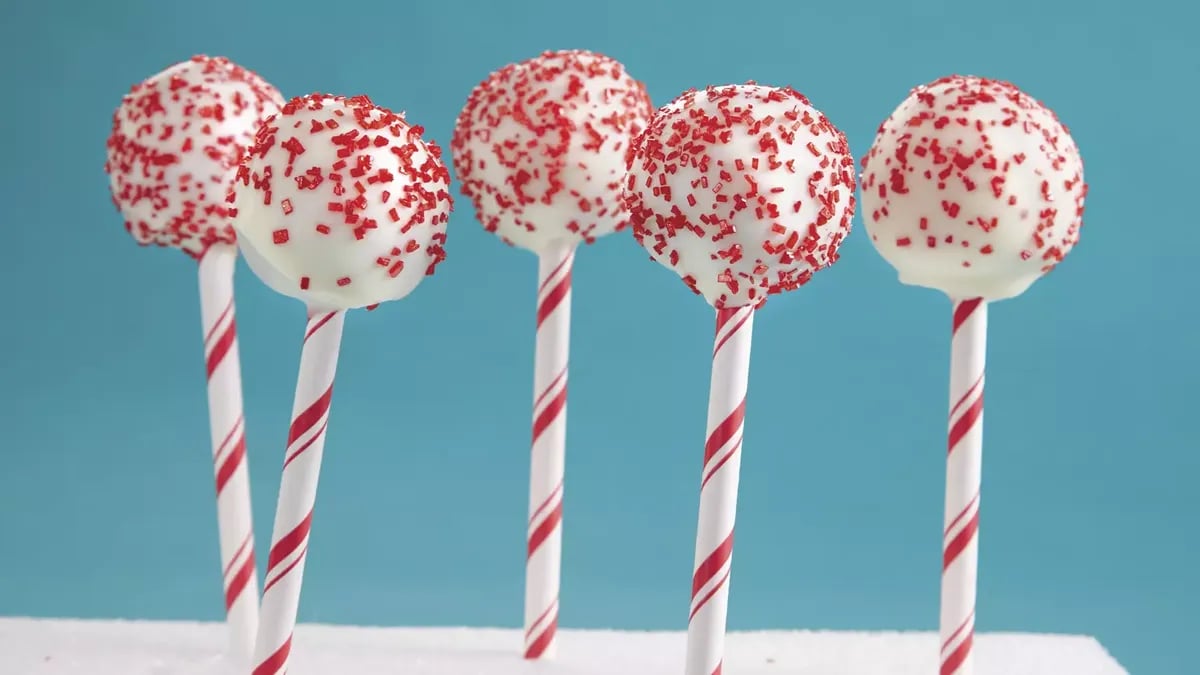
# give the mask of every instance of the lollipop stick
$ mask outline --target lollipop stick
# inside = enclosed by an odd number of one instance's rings
[[[565,452],[566,410],[571,299],[571,282],[574,252],[573,245],[559,245],[539,255],[539,279],[535,360],[529,512],[524,620],[525,634],[525,659],[551,658],[555,655],[561,566],[562,531],[561,527]]]
[[[237,254],[236,246],[218,244],[209,248],[199,261],[199,279],[201,314],[206,362],[208,402],[216,487],[220,551],[231,654],[242,663],[248,663],[252,656],[258,619],[257,589],[250,489],[246,456],[242,391],[233,291],[233,277]]]
[[[311,314],[308,321],[303,347],[279,495],[262,601],[262,615],[255,648],[255,668],[252,675],[275,675],[286,672],[297,615],[308,543],[344,319],[344,311]]]
[[[754,310],[752,306],[717,310],[717,325],[712,368],[705,449],[687,644],[686,675],[719,675],[722,669],[740,462]]]
[[[986,350],[987,306],[983,300],[976,298],[954,302],[950,376],[950,404],[946,484],[940,624],[941,648],[941,675],[970,675],[973,671],[973,647],[978,551],[978,525],[981,478],[984,378]]]

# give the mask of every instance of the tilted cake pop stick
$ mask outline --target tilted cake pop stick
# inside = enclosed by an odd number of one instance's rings
[[[325,442],[344,321],[345,311],[317,311],[309,315],[302,346],[300,365],[287,441],[272,540],[263,592],[263,619],[258,637],[259,648],[256,653],[254,675],[269,675],[286,672],[299,603],[321,464]]]
[[[234,177],[237,152],[252,141],[261,119],[278,111],[284,100],[278,91],[253,73],[223,58],[197,57],[175,65],[131,88],[114,115],[105,166],[115,204],[126,219],[125,227],[139,244],[176,247],[199,261],[199,280],[211,433],[216,484],[220,554],[224,580],[224,600],[233,656],[247,662],[251,658],[258,619],[257,588],[249,481],[245,451],[245,428],[233,293],[233,276],[236,259],[235,238],[224,199]]]
[[[345,311],[405,297],[444,259],[445,227],[452,202],[448,191],[449,175],[436,144],[421,139],[422,128],[361,96],[350,98],[316,94],[291,100],[276,117],[266,120],[242,163],[231,199],[236,207],[235,226],[240,246],[252,270],[275,291],[304,301],[309,311],[282,476],[256,646],[254,675],[276,675],[287,671],[307,555]]]
[[[795,90],[747,84],[687,92],[657,112],[630,154],[626,196],[637,242],[718,310],[688,630],[686,675],[719,675],[722,669],[753,314],[769,295],[793,290],[808,282],[815,272],[835,262],[854,213],[855,172],[845,136]]]
[[[1087,190],[1081,158],[1069,133],[1050,110],[1009,83],[977,77],[950,76],[915,89],[881,126],[872,147],[863,160],[863,195],[866,227],[877,250],[898,272],[901,283],[941,290],[953,300],[950,381],[950,401],[940,622],[942,675],[972,675],[982,450],[982,426],[987,303],[1018,296],[1063,260],[1078,240]]]
[[[495,72],[473,90],[457,121],[452,149],[456,173],[483,226],[509,244],[532,250],[539,258],[535,376],[524,619],[526,659],[546,658],[555,655],[560,588],[571,284],[575,247],[625,227],[628,219],[620,200],[625,154],[633,137],[643,129],[653,109],[643,86],[626,73],[623,66],[611,58],[586,51],[549,52]]]
[[[717,310],[717,324],[713,355],[700,496],[700,503],[692,584],[686,673],[719,673],[723,659],[736,510],[739,481],[752,332],[755,306],[747,306]]]

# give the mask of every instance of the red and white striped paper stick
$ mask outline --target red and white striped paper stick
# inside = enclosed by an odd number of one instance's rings
[[[223,571],[224,600],[230,637],[230,653],[241,663],[248,663],[252,657],[258,620],[258,598],[250,488],[246,452],[241,376],[236,327],[233,282],[237,253],[235,245],[216,244],[210,247],[199,260],[199,284],[207,379],[207,390],[216,487],[220,554]]]
[[[310,530],[316,495],[344,320],[344,311],[312,313],[308,320],[303,346],[272,539],[262,599],[261,618],[256,644],[253,675],[278,675],[286,672],[297,615]]]
[[[706,438],[688,632],[685,675],[720,675],[722,669],[739,476],[754,310],[753,306],[717,310],[717,324],[711,376]]]
[[[983,300],[976,298],[954,302],[950,373],[950,403],[946,484],[940,624],[941,648],[940,675],[970,675],[973,671],[973,651],[978,551],[978,531],[981,478],[984,381],[986,351],[987,307]]]
[[[562,245],[543,252],[539,257],[533,417],[524,619],[525,635],[524,656],[528,659],[552,658],[556,655],[562,542],[562,517],[572,272],[574,253],[574,246]]]

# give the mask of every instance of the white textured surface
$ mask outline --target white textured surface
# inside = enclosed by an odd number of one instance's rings
[[[682,672],[685,641],[684,633],[640,633],[560,630],[559,658],[554,663],[528,663],[519,658],[520,631],[494,629],[368,628],[304,625],[298,628],[289,675],[673,675]],[[16,675],[243,675],[220,660],[225,633],[221,624],[13,619],[0,618],[0,674]],[[766,632],[730,634],[724,671],[730,675],[934,675],[937,671],[937,635],[930,633]],[[1093,638],[1081,636],[993,634],[977,636],[978,675],[1129,675]]]
[[[653,259],[682,277],[694,279],[695,288],[714,307],[756,305],[768,294],[790,290],[837,260],[836,252],[850,231],[854,200],[854,161],[842,132],[795,90],[746,83],[685,92],[657,112],[635,148],[627,178],[626,200],[637,239]]]
[[[992,302],[1018,296],[1069,253],[1080,235],[1086,186],[1083,181],[1083,163],[1074,141],[1052,111],[1009,83],[968,76],[953,76],[916,88],[882,125],[864,161],[861,195],[863,223],[877,251],[898,271],[901,283],[939,290],[957,299],[980,297]]]
[[[259,278],[276,292],[299,299],[311,308],[325,310],[358,308],[406,297],[431,273],[431,266],[439,262],[451,205],[449,174],[432,146],[420,136],[421,128],[393,112],[362,99],[315,94],[284,106],[280,114],[263,122],[243,164],[249,172],[232,181],[237,212],[232,221],[244,259]],[[279,231],[287,232],[285,243],[275,243]]]
[[[623,65],[606,56],[582,50],[553,51],[500,69],[474,88],[457,120],[451,145],[456,176],[463,193],[471,199],[478,221],[505,241],[543,255],[554,246],[574,246],[611,233],[626,223],[628,216],[620,202],[626,148],[645,127],[654,109],[644,87],[625,72]]]

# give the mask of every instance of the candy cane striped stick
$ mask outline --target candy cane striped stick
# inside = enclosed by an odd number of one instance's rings
[[[237,255],[236,246],[218,244],[209,248],[199,261],[199,283],[207,378],[207,390],[216,487],[220,553],[223,570],[224,599],[230,636],[230,653],[242,663],[248,663],[252,656],[258,619],[257,588],[250,488],[246,455],[241,376],[237,339],[233,290],[233,278]]]
[[[344,311],[310,314],[304,341],[289,433],[261,607],[262,615],[256,642],[254,675],[278,675],[286,672],[298,609],[311,523],[314,507],[344,320]]]
[[[981,478],[984,378],[986,352],[987,306],[983,300],[979,298],[954,302],[950,375],[950,404],[946,484],[940,624],[941,646],[941,675],[970,675],[973,671],[973,648],[978,552],[978,526]]]
[[[566,417],[572,270],[574,254],[574,246],[562,245],[540,254],[539,261],[537,314],[529,512],[524,620],[525,632],[525,659],[551,658],[555,657],[561,570],[563,481],[564,477]]]
[[[713,356],[695,560],[688,631],[685,675],[720,675],[722,669],[739,477],[754,307],[717,310],[717,326]]]

